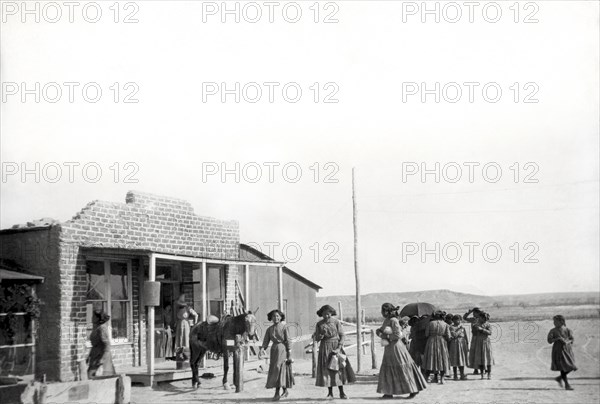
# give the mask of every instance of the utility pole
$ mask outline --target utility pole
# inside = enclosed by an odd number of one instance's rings
[[[360,290],[360,283],[358,263],[357,244],[357,208],[355,186],[355,170],[353,166],[352,171],[352,190],[353,212],[353,222],[354,244],[354,266],[355,272],[356,294],[356,299],[357,337],[357,372],[361,372],[361,361],[362,339],[361,299]]]

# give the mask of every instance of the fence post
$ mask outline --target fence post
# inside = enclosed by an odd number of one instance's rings
[[[318,360],[317,351],[318,347],[316,339],[313,338],[312,347],[312,377],[314,378],[316,377],[317,361]]]
[[[371,342],[371,347],[372,365],[372,369],[377,369],[377,362],[375,346],[375,332],[372,328],[370,332]]]
[[[343,321],[344,321],[343,313],[342,302],[340,301],[338,301],[338,318]]]

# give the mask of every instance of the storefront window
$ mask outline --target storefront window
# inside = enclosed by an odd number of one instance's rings
[[[111,318],[111,334],[114,342],[127,342],[129,338],[128,332],[131,328],[131,295],[130,291],[131,277],[131,266],[130,261],[98,260],[87,260],[87,280],[88,286],[86,306],[86,322],[88,337],[92,329],[92,321],[94,310],[104,310]]]

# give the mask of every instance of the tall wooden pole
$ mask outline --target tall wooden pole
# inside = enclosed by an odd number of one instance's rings
[[[356,287],[356,306],[357,328],[356,339],[357,337],[357,372],[361,372],[361,357],[362,335],[361,303],[359,269],[358,266],[357,239],[357,208],[355,186],[355,169],[352,167],[352,190],[353,212],[353,222],[354,244],[354,263]]]

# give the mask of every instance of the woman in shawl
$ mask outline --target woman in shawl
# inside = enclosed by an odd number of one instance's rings
[[[271,341],[272,343],[269,358],[270,362],[266,386],[266,389],[275,388],[275,394],[272,401],[277,401],[288,396],[288,389],[294,385],[293,375],[289,366],[291,362],[291,344],[287,329],[284,324],[285,314],[278,310],[273,310],[267,314],[267,319],[273,323],[265,332],[263,343],[260,352],[261,358]],[[280,389],[284,392],[280,396]]]
[[[426,330],[426,334],[428,338],[425,349],[424,362],[421,366],[426,370],[426,374],[428,381],[432,371],[439,384],[444,384],[444,375],[449,369],[449,359],[447,343],[451,338],[450,327],[444,321],[445,315],[439,311],[434,313],[430,322]]]
[[[344,391],[343,386],[348,383],[353,383],[356,379],[354,372],[349,361],[346,357],[343,349],[344,341],[344,333],[343,328],[339,320],[333,317],[337,314],[334,308],[328,305],[324,305],[317,311],[317,315],[323,319],[316,324],[315,333],[313,337],[316,341],[320,341],[317,365],[316,380],[316,386],[329,388],[327,398],[333,399],[333,386],[338,386],[340,397],[343,400],[348,398]]]
[[[392,399],[394,395],[409,394],[408,399],[413,398],[422,390],[426,389],[426,381],[419,369],[411,357],[405,345],[402,341],[403,337],[401,326],[398,319],[398,308],[389,303],[382,304],[381,312],[384,319],[382,326],[376,332],[379,337],[386,341],[382,362],[379,374],[377,392],[385,394],[380,398],[387,399]]]
[[[560,371],[560,375],[555,379],[562,388],[563,382],[566,390],[573,390],[567,379],[567,373],[577,370],[572,345],[574,341],[573,334],[570,329],[566,327],[566,323],[565,318],[561,315],[556,315],[553,318],[555,328],[550,331],[547,338],[549,344],[553,344],[551,356],[551,370],[556,371]]]
[[[108,327],[110,316],[101,309],[98,311],[94,311],[93,318],[93,329],[89,337],[92,346],[88,358],[88,378],[91,379],[95,377],[100,367],[102,367],[102,375],[114,375],[115,371],[112,360],[110,336]]]

